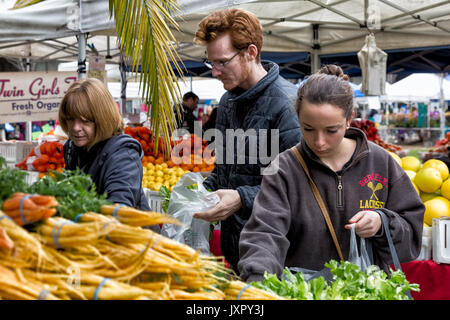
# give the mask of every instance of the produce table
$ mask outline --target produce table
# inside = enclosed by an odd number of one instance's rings
[[[401,264],[403,272],[405,273],[406,277],[409,282],[419,284],[420,288],[420,292],[412,292],[412,297],[416,300],[450,300],[450,264],[438,264],[431,260],[417,260],[410,262]]]

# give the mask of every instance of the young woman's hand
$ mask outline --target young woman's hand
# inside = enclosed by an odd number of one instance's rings
[[[363,210],[365,211],[360,211],[353,216],[353,217],[349,219],[349,224],[345,225],[346,230],[351,228],[350,224],[355,223],[355,231],[357,235],[363,238],[368,238],[373,236],[380,230],[381,226],[381,217],[377,212],[368,210]]]

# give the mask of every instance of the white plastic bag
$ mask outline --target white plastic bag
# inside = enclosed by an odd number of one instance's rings
[[[164,224],[161,230],[161,234],[169,238],[188,245],[197,250],[198,249],[204,254],[210,255],[209,241],[210,229],[210,222],[192,217],[194,213],[205,211],[215,206],[220,200],[218,195],[207,190],[203,185],[204,177],[199,173],[192,172],[183,175],[173,189],[170,198],[168,209],[169,214],[183,223],[184,225]]]
[[[368,267],[372,265],[366,246],[366,242],[364,238],[360,238],[360,249],[361,253],[359,255],[358,249],[355,228],[355,224],[351,224],[351,232],[350,247],[350,251],[348,261],[352,262],[360,267],[362,271],[365,271]]]

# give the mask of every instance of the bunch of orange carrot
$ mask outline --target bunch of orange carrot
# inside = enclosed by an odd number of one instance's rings
[[[48,218],[55,215],[58,203],[54,196],[34,195],[17,192],[3,202],[2,210],[7,215],[14,220],[17,224],[21,226],[40,220]]]

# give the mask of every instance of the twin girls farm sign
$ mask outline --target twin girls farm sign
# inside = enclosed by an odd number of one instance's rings
[[[64,95],[67,90],[72,83],[77,80],[77,72],[12,72],[0,73],[0,123],[12,122],[41,121],[56,120],[58,115],[59,106]]]

